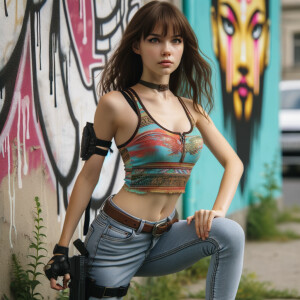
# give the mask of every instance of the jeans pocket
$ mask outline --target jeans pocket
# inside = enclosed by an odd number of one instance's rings
[[[94,231],[94,228],[91,224],[88,230],[87,235],[86,235],[84,243],[85,247],[87,247],[88,242],[90,238],[90,237]]]
[[[120,225],[110,223],[105,231],[102,236],[103,239],[119,242],[127,241],[132,239],[135,235],[135,233],[134,229],[127,227],[124,226],[120,224]]]
[[[96,254],[97,248],[101,238],[106,229],[108,225],[108,224],[101,222],[97,221],[97,219],[95,219],[91,224],[90,226],[84,243],[89,254],[89,257],[93,259]]]

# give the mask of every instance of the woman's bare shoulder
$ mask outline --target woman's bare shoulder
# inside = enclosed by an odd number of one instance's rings
[[[99,100],[98,106],[104,106],[104,108],[111,110],[114,112],[121,111],[124,104],[124,98],[121,92],[117,91],[111,91],[101,96]]]
[[[96,127],[101,128],[102,123],[108,124],[113,128],[115,132],[119,125],[119,123],[124,113],[125,106],[123,96],[121,92],[117,91],[110,91],[100,97],[95,114],[94,122]]]
[[[124,115],[124,111],[126,111],[127,107],[127,102],[121,92],[117,91],[111,91],[107,93],[100,97],[99,102],[97,108],[97,110],[101,109],[100,110],[108,114],[114,123],[118,123],[118,120]]]
[[[195,109],[195,105],[193,100],[185,97],[181,97],[181,98],[184,102],[196,121],[197,123],[200,119],[205,118],[204,115],[207,116],[209,116],[208,115],[201,105],[197,103],[196,104],[196,108],[197,106],[199,110],[197,110]]]

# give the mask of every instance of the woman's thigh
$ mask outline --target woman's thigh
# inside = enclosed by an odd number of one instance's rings
[[[241,227],[235,222],[226,218],[215,218],[213,221],[211,230],[208,238],[205,240],[199,239],[196,233],[194,220],[189,226],[185,220],[174,223],[170,231],[162,235],[141,266],[135,275],[136,276],[159,276],[177,272],[182,270],[190,266],[202,258],[208,256],[216,254],[219,250],[226,249],[234,256],[235,252],[239,254],[243,252],[244,242],[244,236]]]
[[[87,276],[93,280],[95,280],[96,285],[112,287],[126,286],[143,262],[147,251],[151,245],[152,238],[150,234],[136,234],[135,230],[132,229],[117,222],[103,213],[100,213],[93,222],[90,227],[85,242],[86,247],[89,253],[88,264],[88,269]]]

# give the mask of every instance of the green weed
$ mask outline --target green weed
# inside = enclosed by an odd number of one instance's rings
[[[180,299],[182,292],[182,288],[178,279],[177,274],[173,274],[165,276],[157,277],[153,277],[147,278],[145,284],[140,284],[134,281],[131,283],[131,287],[125,299],[128,300],[138,300],[142,299],[161,300],[161,299],[168,300],[175,300]]]
[[[40,266],[44,266],[44,263],[42,261],[46,256],[40,253],[48,251],[44,248],[45,242],[44,244],[43,239],[47,237],[42,231],[46,227],[42,225],[43,219],[41,216],[42,211],[40,205],[39,198],[35,197],[34,225],[34,229],[33,233],[34,237],[29,246],[29,250],[30,248],[33,253],[28,255],[30,261],[28,265],[26,270],[22,267],[18,259],[15,254],[12,254],[12,266],[13,270],[11,283],[10,288],[14,299],[23,300],[32,300],[45,299],[40,293],[36,291],[37,286],[42,283],[37,279],[44,274],[39,271]],[[6,299],[8,299],[6,295],[2,296]]]
[[[259,193],[258,192],[254,193],[254,199],[249,207],[247,219],[246,235],[249,240],[264,240],[273,239],[278,236],[279,232],[276,225],[276,221],[278,216],[278,210],[276,202],[274,196],[275,191],[279,190],[279,187],[277,183],[275,178],[276,170],[276,163],[274,160],[271,165],[264,163],[265,172],[263,173],[264,181],[262,185],[263,192]]]
[[[283,232],[277,228],[278,223],[289,222],[300,222],[300,218],[295,213],[295,209],[293,212],[288,210],[281,212],[279,211],[274,194],[279,188],[275,178],[276,170],[276,161],[273,161],[270,166],[267,162],[264,166],[265,170],[263,175],[264,179],[261,192],[257,192],[253,194],[254,199],[253,200],[249,207],[246,226],[246,235],[248,240],[276,240],[285,241],[293,239],[299,239],[300,235],[290,230]]]
[[[265,281],[261,282],[256,279],[256,274],[254,273],[243,274],[240,282],[237,294],[235,300],[253,300],[276,299],[300,299],[299,294],[294,290],[280,290],[274,289],[270,283]],[[189,295],[190,298],[198,299],[205,298],[205,291],[201,291],[196,294]]]
[[[289,209],[285,209],[283,212],[280,212],[278,217],[277,220],[278,223],[287,223],[289,222],[300,223],[299,208],[295,207]]]

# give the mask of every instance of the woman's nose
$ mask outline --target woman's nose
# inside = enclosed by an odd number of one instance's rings
[[[169,56],[171,55],[170,46],[168,43],[165,43],[162,50],[162,55],[165,56]]]
[[[168,50],[166,49],[162,51],[162,56],[170,56],[171,54],[172,53]]]

